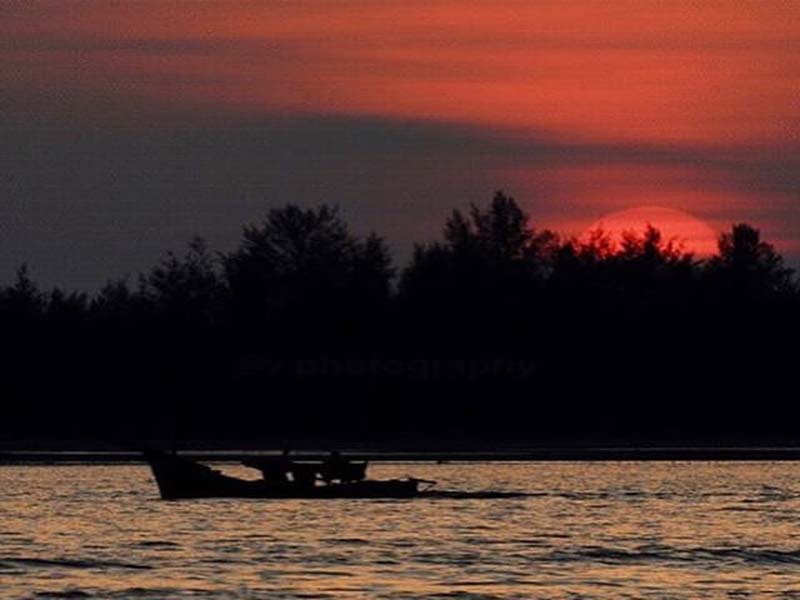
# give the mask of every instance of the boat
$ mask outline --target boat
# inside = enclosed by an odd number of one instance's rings
[[[413,498],[420,494],[420,485],[429,486],[436,482],[411,478],[386,480],[372,480],[364,479],[354,480],[324,481],[304,476],[295,481],[251,480],[242,479],[225,474],[216,469],[181,456],[156,450],[149,449],[143,451],[157,484],[162,499],[169,500],[215,498],[290,499],[392,499]],[[294,463],[299,472],[306,474],[315,470],[314,465],[309,466],[302,463]],[[316,463],[316,468],[322,467],[322,463]]]

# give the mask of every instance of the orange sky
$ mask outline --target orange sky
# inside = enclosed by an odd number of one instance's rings
[[[23,18],[8,19],[1,25],[6,51],[21,43],[14,59],[38,66],[19,83],[36,85],[43,70],[51,85],[77,88],[77,93],[138,93],[157,104],[201,102],[222,110],[243,111],[335,112],[452,120],[548,130],[589,138],[728,144],[782,140],[795,134],[800,104],[796,91],[800,69],[800,5],[792,1],[628,2],[425,2],[231,2],[35,3],[39,10],[18,8]],[[37,51],[49,48],[46,65]]]
[[[800,226],[796,151],[800,142],[800,2],[775,0],[506,2],[442,1],[241,2],[237,1],[35,2],[11,0],[0,7],[0,83],[7,113],[19,121],[43,119],[133,127],[177,114],[231,127],[267,116],[319,116],[458,125],[510,144],[509,149],[470,161],[490,188],[505,187],[546,224],[578,231],[607,212],[639,205],[658,205],[688,211],[719,228],[736,220],[750,220],[790,247]],[[438,156],[437,183],[457,177],[465,163]],[[529,141],[535,146],[515,160],[514,151]],[[483,188],[474,192],[483,199],[493,190]],[[431,222],[440,223],[442,214],[430,214]]]

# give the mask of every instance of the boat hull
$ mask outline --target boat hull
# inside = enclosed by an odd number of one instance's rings
[[[150,466],[159,489],[162,499],[168,500],[214,498],[290,499],[385,498],[409,498],[417,496],[419,492],[419,481],[414,479],[373,481],[367,480],[349,483],[340,483],[325,485],[302,486],[289,483],[278,484],[240,479],[223,474],[207,466],[178,457],[158,452],[146,452],[145,456]]]

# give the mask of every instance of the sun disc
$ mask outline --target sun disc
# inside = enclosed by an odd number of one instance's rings
[[[586,231],[582,237],[586,238],[589,232],[600,229],[610,235],[612,242],[618,245],[621,241],[624,232],[631,231],[640,236],[650,224],[660,231],[665,242],[672,239],[683,245],[683,249],[700,257],[706,257],[715,253],[717,248],[717,236],[711,227],[703,221],[683,211],[654,206],[642,206],[610,213],[594,223]]]

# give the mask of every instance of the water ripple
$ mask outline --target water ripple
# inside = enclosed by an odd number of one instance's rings
[[[796,466],[790,463],[639,463],[530,463],[482,465],[375,465],[375,477],[402,477],[408,473],[440,481],[440,488],[459,492],[405,501],[208,501],[177,503],[159,502],[150,473],[140,466],[0,468],[0,506],[3,552],[0,558],[0,600],[85,598],[182,600],[200,597],[210,600],[270,598],[363,598],[600,599],[706,599],[755,598],[773,600],[800,599],[800,544],[796,544],[800,513]]]

